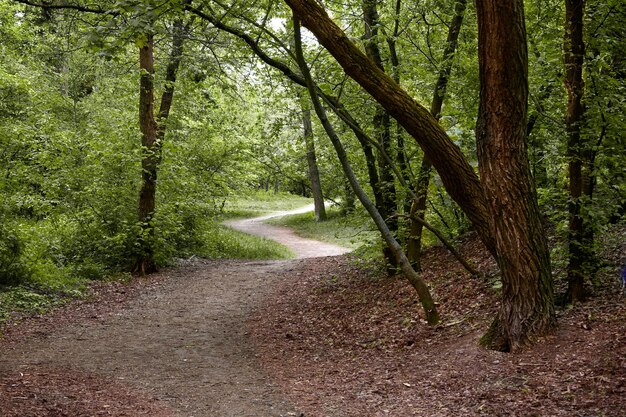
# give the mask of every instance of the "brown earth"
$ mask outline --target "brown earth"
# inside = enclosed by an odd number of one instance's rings
[[[284,280],[266,306],[249,321],[265,367],[288,395],[302,406],[307,417],[408,416],[438,417],[457,416],[511,416],[626,417],[626,298],[611,273],[596,289],[595,297],[587,303],[559,312],[559,330],[523,353],[509,354],[481,349],[477,343],[497,309],[497,291],[484,281],[471,278],[442,247],[427,251],[423,264],[424,270],[445,321],[436,327],[427,326],[413,290],[402,278],[388,279],[378,272],[360,268],[348,257],[325,258],[302,266],[298,282]],[[482,246],[474,240],[468,240],[461,251],[489,275],[495,273],[495,268]]]
[[[424,266],[445,322],[430,328],[424,322],[412,289],[400,279],[383,279],[380,273],[359,265],[349,256],[259,262],[194,260],[127,284],[113,283],[93,285],[90,299],[74,302],[49,314],[5,326],[0,346],[0,416],[334,416],[598,416],[626,416],[626,306],[618,287],[607,282],[591,302],[560,313],[558,332],[526,352],[514,355],[491,352],[478,348],[476,342],[497,307],[495,291],[483,281],[471,279],[441,247],[429,251]],[[489,277],[495,267],[477,242],[469,239],[463,248]]]
[[[250,341],[245,323],[261,299],[269,293],[272,282],[283,276],[291,262],[197,261],[150,276],[130,297],[112,308],[101,311],[96,300],[93,314],[77,318],[71,310],[54,314],[43,329],[33,330],[27,338],[17,333],[39,324],[35,321],[23,323],[10,330],[7,339],[3,342],[0,372],[3,385],[0,389],[0,416],[46,415],[130,415],[233,416],[277,416],[298,415],[297,408],[285,400],[260,368],[255,350]],[[117,392],[123,392],[128,401],[118,398]],[[101,296],[109,297],[106,290]]]

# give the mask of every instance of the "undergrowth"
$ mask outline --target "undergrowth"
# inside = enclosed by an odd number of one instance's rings
[[[127,278],[130,265],[129,260],[136,234],[132,216],[125,212],[109,208],[97,213],[103,218],[95,218],[94,212],[86,211],[73,216],[60,215],[41,220],[23,219],[16,223],[0,222],[0,323],[28,315],[41,314],[54,307],[83,295],[90,281]],[[175,259],[196,256],[213,259],[286,259],[294,256],[290,250],[274,241],[232,230],[220,224],[225,218],[252,217],[275,211],[287,210],[309,204],[310,199],[283,193],[251,192],[243,197],[232,197],[218,210],[207,210],[205,205],[196,205],[185,202],[161,205],[155,219],[158,228],[154,238],[155,257],[159,266],[173,265]]]
[[[29,316],[35,314],[43,314],[53,308],[61,305],[72,299],[84,296],[86,288],[86,281],[79,279],[67,279],[62,283],[55,282],[52,286],[43,284],[31,283],[13,286],[8,286],[0,288],[0,324],[4,323],[10,318],[17,319],[22,316]]]

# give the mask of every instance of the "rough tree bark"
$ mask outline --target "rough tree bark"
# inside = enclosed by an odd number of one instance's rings
[[[567,109],[565,118],[567,137],[567,150],[569,161],[569,234],[568,238],[569,252],[569,260],[567,272],[568,286],[565,298],[565,302],[583,301],[586,295],[584,286],[585,276],[589,271],[591,252],[590,247],[593,242],[588,240],[590,226],[586,220],[582,212],[585,189],[590,189],[589,161],[587,157],[589,153],[581,136],[581,127],[584,118],[585,108],[582,100],[584,92],[583,68],[585,49],[583,34],[583,21],[585,4],[584,0],[565,0],[566,15],[564,39],[565,85],[568,95]]]
[[[311,118],[311,111],[307,103],[305,103],[303,98],[301,98],[301,103],[303,127],[303,132],[306,148],[306,154],[308,166],[308,173],[312,194],[314,201],[314,207],[315,221],[325,221],[327,217],[326,214],[317,161]]]
[[[430,111],[437,121],[440,119],[442,107],[446,92],[448,81],[451,73],[453,60],[458,43],[458,38],[462,24],[466,7],[466,0],[458,0],[455,4],[455,13],[450,24],[442,59],[442,65],[439,72],[432,99]],[[412,218],[417,217],[423,219],[425,215],[432,164],[425,154],[422,159],[415,189],[417,197],[411,206],[410,215]],[[417,270],[421,270],[421,251],[422,245],[423,223],[418,221],[413,220],[410,224],[409,235],[407,242],[407,255],[412,264]]]
[[[482,70],[482,94],[490,93],[502,86],[502,78],[510,76],[522,85],[514,85],[513,101],[503,102],[502,97],[484,96],[480,131],[488,133],[481,137],[482,161],[493,165],[484,168],[488,178],[485,187],[489,197],[466,159],[426,109],[415,101],[361,52],[334,23],[314,0],[285,0],[305,26],[313,32],[320,42],[335,58],[345,71],[378,101],[418,142],[437,170],[449,194],[465,212],[486,245],[497,258],[502,272],[504,290],[502,308],[488,338],[491,347],[503,350],[514,350],[553,329],[555,321],[548,251],[540,222],[535,193],[530,175],[524,139],[526,118],[526,55],[522,0],[516,0],[509,4],[478,1]],[[512,126],[502,126],[502,109],[512,111],[506,115],[521,119],[513,121]],[[492,130],[494,121],[502,130]],[[490,33],[499,35],[492,39],[485,35]],[[504,134],[512,134],[510,144]],[[508,54],[514,62],[509,65]],[[505,91],[507,97],[511,99],[511,93]],[[489,111],[496,113],[489,119]],[[513,107],[522,104],[521,108]]]
[[[154,232],[152,221],[155,208],[155,200],[157,173],[159,155],[157,137],[157,125],[154,115],[154,77],[153,34],[147,34],[145,42],[140,48],[140,72],[139,117],[140,130],[142,135],[141,140],[143,152],[142,161],[142,186],[140,191],[138,207],[138,215],[141,228],[139,239],[139,252],[134,270],[142,275],[156,271],[156,267],[153,256],[152,239]]]
[[[411,266],[402,249],[383,218],[360,185],[352,169],[341,141],[331,125],[321,104],[311,78],[308,66],[304,60],[300,32],[300,23],[294,15],[294,32],[296,55],[302,73],[306,81],[307,86],[315,111],[335,149],[345,175],[355,193],[374,221],[405,275],[417,293],[429,324],[437,324],[439,320],[438,312],[427,285],[424,281]]]
[[[502,276],[502,302],[497,318],[481,341],[485,346],[504,351],[517,350],[551,331],[555,324],[552,281],[548,246],[543,230],[528,158],[526,145],[528,84],[527,80],[528,62],[523,0],[513,0],[503,3],[498,0],[481,0],[476,3],[478,22],[480,89],[479,113],[476,130],[480,174],[493,222],[493,231],[497,247],[497,260]]]

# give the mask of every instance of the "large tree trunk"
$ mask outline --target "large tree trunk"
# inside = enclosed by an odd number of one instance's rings
[[[402,249],[380,213],[360,186],[348,160],[344,147],[329,121],[318,97],[311,78],[308,66],[304,60],[300,35],[300,23],[294,16],[294,32],[296,51],[299,66],[305,78],[308,90],[315,110],[323,126],[335,149],[343,170],[355,193],[374,221],[376,225],[396,259],[396,261],[417,293],[425,313],[426,319],[429,324],[437,324],[439,320],[438,312],[427,285],[411,266]]]
[[[566,0],[566,14],[564,44],[564,57],[566,74],[565,85],[568,95],[568,105],[565,119],[567,135],[567,149],[569,161],[569,234],[568,239],[569,251],[567,302],[579,301],[585,298],[584,278],[589,271],[589,267],[591,255],[590,247],[593,243],[588,239],[590,235],[590,226],[581,212],[583,204],[581,197],[585,194],[585,189],[591,190],[588,166],[589,162],[586,157],[589,153],[581,137],[581,131],[585,110],[582,99],[584,93],[583,68],[585,49],[583,34],[584,0]]]
[[[430,113],[439,121],[449,78],[451,73],[453,60],[458,43],[458,38],[462,24],[466,7],[466,0],[457,0],[455,7],[455,14],[450,24],[445,48],[442,59],[442,64],[435,87],[431,104]],[[417,199],[414,200],[410,210],[411,217],[424,218],[426,209],[432,164],[426,155],[423,155],[416,186],[416,193]],[[407,255],[413,266],[419,270],[421,267],[421,251],[422,245],[423,223],[413,220],[410,224],[409,237],[407,244]]]
[[[479,37],[480,100],[477,128],[477,145],[481,178],[493,221],[493,230],[497,247],[497,259],[502,275],[502,301],[498,317],[482,340],[485,345],[504,351],[515,350],[526,345],[552,330],[555,324],[552,282],[548,246],[542,226],[527,154],[526,135],[528,86],[527,81],[527,50],[523,0],[513,0],[504,3],[498,0],[479,0],[477,6]]]
[[[495,82],[494,89],[501,92],[503,77],[515,82],[512,92],[504,91],[506,98],[514,97],[516,101],[504,100],[500,97],[485,96],[480,130],[488,135],[481,135],[482,161],[494,164],[484,168],[487,175],[485,191],[469,163],[428,111],[414,100],[362,53],[334,23],[314,0],[285,0],[305,26],[313,32],[320,42],[336,59],[348,74],[373,96],[417,141],[438,172],[449,194],[465,212],[486,245],[497,257],[503,276],[503,302],[497,325],[492,327],[492,340],[502,342],[490,345],[504,350],[514,349],[551,330],[555,322],[548,251],[539,216],[534,187],[531,181],[524,139],[526,127],[526,61],[525,34],[522,0],[516,0],[509,4],[478,1],[479,8],[483,95],[494,90],[486,90],[488,80]],[[498,34],[494,42],[486,34]],[[508,117],[515,117],[510,127]],[[492,126],[499,126],[499,130],[493,131]],[[501,117],[504,110],[506,118]]]
[[[303,127],[303,131],[306,148],[306,152],[308,167],[309,168],[308,173],[312,194],[314,201],[314,212],[316,222],[325,221],[327,217],[326,214],[319,173],[317,163],[311,118],[311,111],[308,105],[304,103],[304,99],[301,100]]]

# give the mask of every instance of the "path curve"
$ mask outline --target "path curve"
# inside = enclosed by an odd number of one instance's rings
[[[148,277],[150,285],[128,303],[102,316],[92,317],[69,325],[59,320],[57,329],[26,338],[0,355],[0,383],[10,384],[26,375],[44,375],[50,370],[57,372],[116,381],[132,390],[155,399],[172,411],[174,416],[251,417],[276,417],[301,416],[299,409],[283,396],[278,388],[263,371],[247,330],[246,321],[271,293],[275,283],[285,279],[292,279],[304,265],[305,260],[264,261],[208,260],[197,259]],[[298,238],[284,228],[261,224],[272,215],[255,219],[231,222],[232,227],[252,233],[270,237],[289,246],[300,258],[345,253],[347,249],[307,239]],[[60,398],[70,401],[86,401],[99,393],[70,393],[52,384],[41,390],[55,401]]]
[[[298,259],[329,256],[337,256],[350,252],[350,249],[340,246],[311,239],[304,238],[297,235],[290,228],[264,223],[268,219],[309,212],[314,210],[314,205],[312,204],[297,209],[286,211],[276,212],[266,215],[254,218],[227,221],[225,224],[234,229],[247,233],[271,239],[280,243],[292,250]]]

